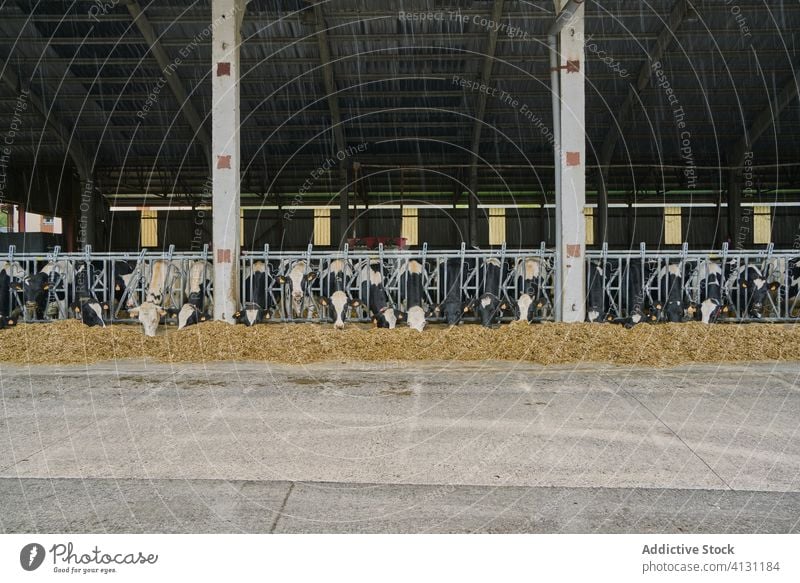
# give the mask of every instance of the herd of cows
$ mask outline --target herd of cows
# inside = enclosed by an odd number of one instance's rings
[[[766,260],[759,265],[735,258],[724,262],[710,259],[699,260],[693,263],[649,261],[640,259],[599,261],[592,262],[588,273],[587,308],[587,321],[614,321],[630,327],[641,322],[683,322],[689,320],[698,320],[707,324],[716,322],[725,315],[750,321],[763,319],[766,311],[774,315],[781,304],[788,315],[792,315],[800,299],[800,259],[775,258]],[[620,292],[617,296],[622,306],[612,306],[614,296],[608,292],[610,280]],[[611,315],[613,311],[625,317]]]
[[[395,260],[355,259],[251,261],[243,266],[241,308],[234,316],[237,322],[250,326],[269,321],[328,320],[339,330],[349,319],[371,320],[376,327],[391,328],[404,325],[421,332],[430,321],[454,325],[473,320],[488,328],[508,320],[532,322],[548,319],[553,310],[551,260],[542,257],[488,258],[448,258],[435,260],[415,258]],[[213,265],[210,261],[157,259],[133,262],[116,260],[94,261],[57,260],[41,262],[33,268],[14,261],[0,262],[0,328],[14,325],[21,320],[29,322],[76,318],[89,326],[105,326],[112,321],[139,320],[147,336],[155,336],[160,324],[176,320],[179,329],[209,319],[213,306]],[[800,260],[774,259],[760,266],[735,259],[725,262],[706,259],[689,264],[637,259],[592,260],[587,273],[587,322],[615,322],[630,327],[640,323],[699,321],[712,324],[726,314],[737,318],[760,319],[779,296],[797,301],[800,284]]]

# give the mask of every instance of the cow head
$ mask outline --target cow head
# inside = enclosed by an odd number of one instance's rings
[[[268,310],[261,308],[261,306],[255,303],[245,303],[245,304],[243,309],[236,312],[234,316],[237,322],[250,326],[261,323],[265,320],[270,320],[273,314]]]
[[[686,309],[682,300],[670,300],[666,302],[657,302],[655,305],[656,314],[653,318],[663,322],[664,321],[673,323],[684,322]]]
[[[279,276],[278,280],[281,285],[284,285],[291,298],[293,315],[297,316],[301,316],[303,298],[312,283],[318,276],[318,272],[310,272],[306,273],[306,265],[304,261],[295,263],[290,270],[288,274]]]
[[[409,327],[422,333],[427,323],[426,318],[426,314],[422,307],[418,306],[412,306],[404,316]]]
[[[753,277],[749,283],[749,290],[751,297],[750,316],[754,318],[763,318],[763,310],[769,291],[769,286],[767,282],[759,272],[758,274]]]
[[[544,302],[540,299],[536,299],[533,293],[522,293],[513,306],[515,319],[520,322],[532,322],[536,316],[537,312],[544,306]]]
[[[461,323],[463,316],[472,309],[470,302],[466,304],[459,300],[447,300],[434,308],[431,315],[438,317],[442,315],[449,326],[453,326]]]
[[[497,297],[492,294],[485,294],[473,302],[476,314],[480,319],[481,325],[485,327],[492,327],[496,320],[501,314],[503,310],[507,308],[506,304],[501,302]]]
[[[335,291],[330,298],[321,298],[320,303],[328,308],[329,316],[336,329],[343,329],[349,312],[351,308],[358,307],[361,302],[357,299],[350,299],[344,291]]]
[[[394,329],[399,321],[402,319],[402,313],[395,311],[395,309],[390,307],[385,307],[375,314],[374,313],[373,322],[378,328],[383,328]]]
[[[102,304],[91,298],[82,298],[72,304],[71,308],[76,317],[81,320],[84,324],[90,327],[97,326],[105,327],[105,322],[103,318],[103,312],[108,309],[107,304]]]
[[[714,298],[710,298],[705,300],[700,304],[699,309],[693,303],[690,307],[690,312],[693,313],[699,310],[700,321],[705,324],[715,323],[726,308],[722,305],[721,301]]]
[[[184,304],[179,310],[170,309],[166,311],[171,315],[177,315],[178,321],[178,331],[188,326],[204,322],[210,319],[210,315],[204,311],[195,303],[191,302],[191,297],[189,302]]]
[[[151,302],[146,302],[139,306],[128,310],[129,314],[134,318],[138,319],[143,326],[145,335],[151,337],[155,337],[161,318],[168,313],[164,308]]]

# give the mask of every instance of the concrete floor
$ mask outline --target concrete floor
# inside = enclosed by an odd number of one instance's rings
[[[170,365],[123,362],[81,367],[0,367],[0,532],[800,532],[800,364],[695,366],[663,370],[590,366],[544,368],[513,363],[369,364],[334,363],[297,367],[260,364]]]

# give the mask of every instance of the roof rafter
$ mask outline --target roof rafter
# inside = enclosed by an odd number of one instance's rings
[[[189,124],[198,140],[204,145],[203,150],[210,165],[211,163],[211,139],[203,124],[202,119],[189,98],[178,73],[174,68],[174,62],[167,54],[147,17],[136,0],[129,0],[126,4],[134,22],[150,48],[150,52],[157,62],[174,97],[180,107],[180,112]],[[169,73],[165,72],[170,69]]]
[[[487,92],[482,91],[478,93],[478,99],[472,133],[472,154],[477,155],[479,147],[488,96]],[[498,35],[497,27],[491,27],[482,69],[481,80],[482,85],[487,85],[490,81],[495,58]],[[502,15],[504,4],[504,0],[496,0],[493,6],[492,21],[496,23],[500,22]],[[473,156],[473,163],[477,162],[475,156]]]
[[[795,99],[798,95],[798,79],[793,75],[776,96],[775,100],[770,102],[756,117],[750,127],[738,142],[732,147],[729,163],[732,168],[740,167],[744,164],[746,153],[769,128],[773,126],[778,117]]]
[[[615,116],[602,145],[600,156],[600,167],[605,167],[610,163],[620,138],[631,118],[634,107],[639,100],[639,96],[650,83],[652,63],[661,59],[667,49],[674,39],[676,32],[688,15],[689,11],[693,9],[687,0],[677,0],[671,12],[664,28],[658,36],[653,50],[641,65],[635,86],[631,86],[624,102]]]
[[[342,152],[346,146],[345,138],[341,120],[341,112],[338,100],[333,68],[325,23],[323,8],[321,2],[314,2],[313,6],[315,31],[318,42],[324,87],[331,116],[332,129],[336,148]]]
[[[26,92],[28,101],[32,107],[43,119],[47,127],[54,133],[71,157],[82,180],[90,180],[92,173],[92,164],[90,159],[84,151],[80,143],[74,133],[52,110],[48,109],[40,97],[29,87],[24,87],[16,73],[11,68],[7,60],[3,65],[1,74],[3,83],[8,87],[19,94]]]

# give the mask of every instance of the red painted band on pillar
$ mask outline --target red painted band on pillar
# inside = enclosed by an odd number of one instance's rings
[[[231,169],[231,155],[218,155],[218,160],[217,169]]]
[[[566,166],[579,166],[581,163],[581,159],[580,152],[566,152]]]
[[[217,249],[217,263],[230,263],[232,262],[231,258],[232,254],[231,249]]]
[[[581,257],[581,244],[566,244],[566,253],[568,258],[577,258]]]
[[[231,76],[231,62],[218,62],[217,67],[217,77],[224,76]]]

